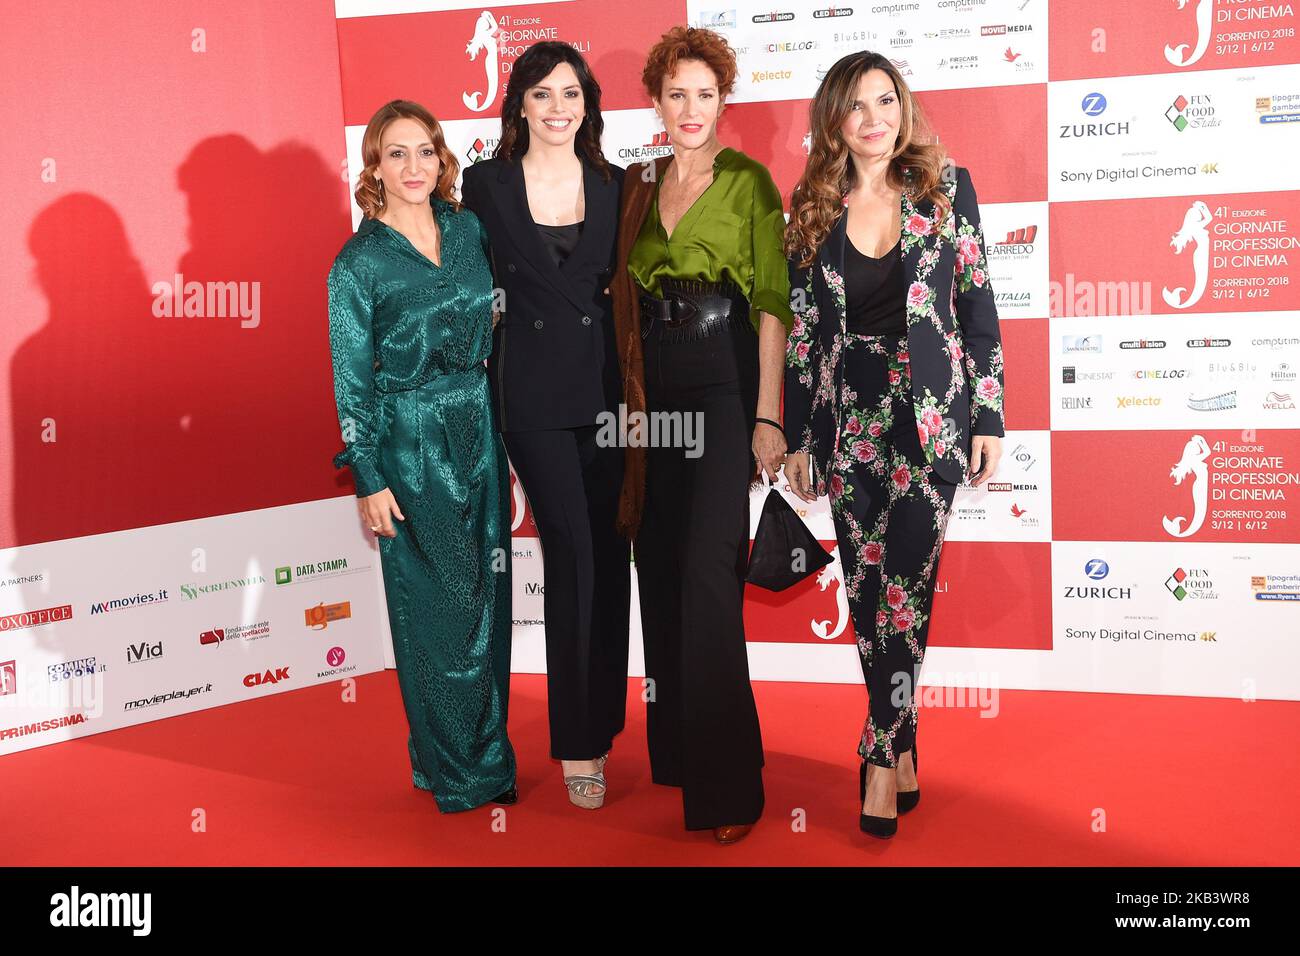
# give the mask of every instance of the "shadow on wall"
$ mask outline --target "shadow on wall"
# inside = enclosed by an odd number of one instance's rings
[[[326,276],[331,262],[352,231],[339,199],[340,177],[316,152],[291,142],[263,152],[242,136],[227,134],[198,142],[178,171],[178,185],[188,199],[188,244],[170,275],[145,275],[117,211],[95,195],[79,193],[60,198],[38,213],[27,235],[37,281],[49,304],[49,321],[17,349],[12,364],[14,495],[12,505],[17,541],[0,542],[1,548],[336,496],[347,492],[350,480],[334,470],[329,459],[341,445],[333,402],[327,331]],[[142,203],[154,185],[142,180]]]

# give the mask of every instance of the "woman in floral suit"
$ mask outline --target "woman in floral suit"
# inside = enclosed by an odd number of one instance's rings
[[[795,493],[808,502],[829,492],[852,617],[869,695],[869,712],[860,745],[860,828],[885,838],[897,831],[897,816],[918,804],[915,685],[924,654],[938,562],[955,490],[964,480],[977,485],[994,472],[1001,454],[1003,357],[975,193],[968,170],[949,164],[942,147],[922,139],[920,111],[903,79],[887,58],[865,50],[842,58],[828,72],[810,106],[812,137],[808,166],[794,192],[786,237],[795,321],[786,351],[785,430],[796,452],[787,458],[786,474]]]

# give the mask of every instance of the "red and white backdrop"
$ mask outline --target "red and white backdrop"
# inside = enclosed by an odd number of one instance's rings
[[[375,108],[395,96],[423,101],[440,118],[463,165],[492,156],[510,66],[533,41],[564,39],[586,54],[604,89],[606,155],[623,166],[669,150],[638,80],[645,51],[667,27],[684,21],[723,31],[739,53],[740,75],[721,126],[722,139],[768,165],[787,199],[806,155],[807,103],[824,71],[843,54],[866,47],[887,53],[915,88],[940,138],[977,183],[1007,355],[1007,456],[986,489],[960,491],[940,572],[926,684],[1300,699],[1300,416],[1296,151],[1300,143],[1300,73],[1294,4],[1255,0],[931,1],[855,4],[568,0],[468,6],[457,0],[122,3],[106,9],[65,1],[12,10],[0,46],[5,71],[2,235],[0,360],[0,753],[378,669],[390,658],[377,553],[356,522],[349,483],[328,465],[337,443],[326,338],[324,272],[360,215],[349,199],[362,129]],[[859,682],[859,670],[837,563],[783,595],[750,589],[745,616],[755,679]],[[525,499],[515,486],[515,670],[544,669],[541,554]],[[835,540],[824,502],[803,513],[829,548]]]

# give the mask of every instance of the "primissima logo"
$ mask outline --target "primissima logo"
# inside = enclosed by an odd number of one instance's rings
[[[76,713],[7,728],[0,729],[0,740],[27,736],[47,732],[53,730],[85,723],[88,718],[85,713]]]
[[[133,595],[111,599],[107,601],[93,602],[90,606],[90,612],[92,616],[97,614],[140,607],[145,605],[165,602],[169,600],[168,592],[165,588],[155,592],[137,593]]]
[[[73,616],[73,610],[71,605],[62,605],[48,608],[22,612],[0,617],[0,632],[15,630],[31,627],[36,627],[71,620]]]
[[[182,584],[180,588],[182,596],[185,600],[194,600],[211,593],[265,584],[265,578],[259,574],[245,578],[235,579],[207,584]]]
[[[291,584],[296,579],[326,575],[338,574],[349,569],[347,558],[336,558],[307,564],[276,567],[275,572],[275,582],[277,586]]]
[[[351,617],[349,601],[327,604],[322,603],[312,608],[305,609],[305,624],[313,629],[322,630],[326,628],[329,623],[349,618]]]

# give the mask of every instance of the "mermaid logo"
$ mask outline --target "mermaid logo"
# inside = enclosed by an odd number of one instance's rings
[[[520,528],[524,520],[526,507],[524,492],[515,472],[513,466],[509,466],[509,473],[512,497],[512,518],[510,530],[512,534]]]
[[[1186,54],[1189,44],[1165,45],[1164,52],[1167,61],[1175,66],[1184,67],[1194,64],[1202,57],[1208,48],[1211,35],[1212,0],[1196,0],[1195,19],[1197,30],[1196,46],[1189,58]],[[1189,0],[1177,0],[1178,9],[1182,10],[1186,8]]]
[[[465,49],[473,62],[479,52],[484,52],[483,65],[486,73],[487,87],[486,94],[462,92],[462,98],[465,106],[475,112],[483,112],[492,105],[497,95],[499,78],[497,34],[499,27],[491,11],[483,10],[477,19],[473,35]],[[484,97],[481,104],[479,100],[480,95]]]
[[[1162,288],[1162,295],[1166,304],[1177,309],[1187,308],[1199,301],[1205,291],[1208,281],[1209,245],[1208,225],[1214,219],[1208,207],[1202,200],[1197,200],[1187,209],[1181,229],[1172,237],[1170,244],[1177,254],[1181,254],[1189,243],[1193,244],[1192,261],[1194,276],[1194,289],[1184,298],[1186,287]]]
[[[838,545],[831,550],[833,560],[818,572],[817,581],[820,591],[824,592],[833,584],[837,585],[835,592],[837,618],[833,627],[831,620],[810,619],[810,626],[814,635],[823,640],[833,640],[843,633],[850,619],[850,613]]]
[[[1208,496],[1208,467],[1206,462],[1211,450],[1205,439],[1199,435],[1193,435],[1188,441],[1179,462],[1173,466],[1170,473],[1176,485],[1181,485],[1188,475],[1192,476],[1191,489],[1193,514],[1185,529],[1183,525],[1187,518],[1179,516],[1172,519],[1166,516],[1161,520],[1167,533],[1178,538],[1189,537],[1199,530],[1206,516]]]

